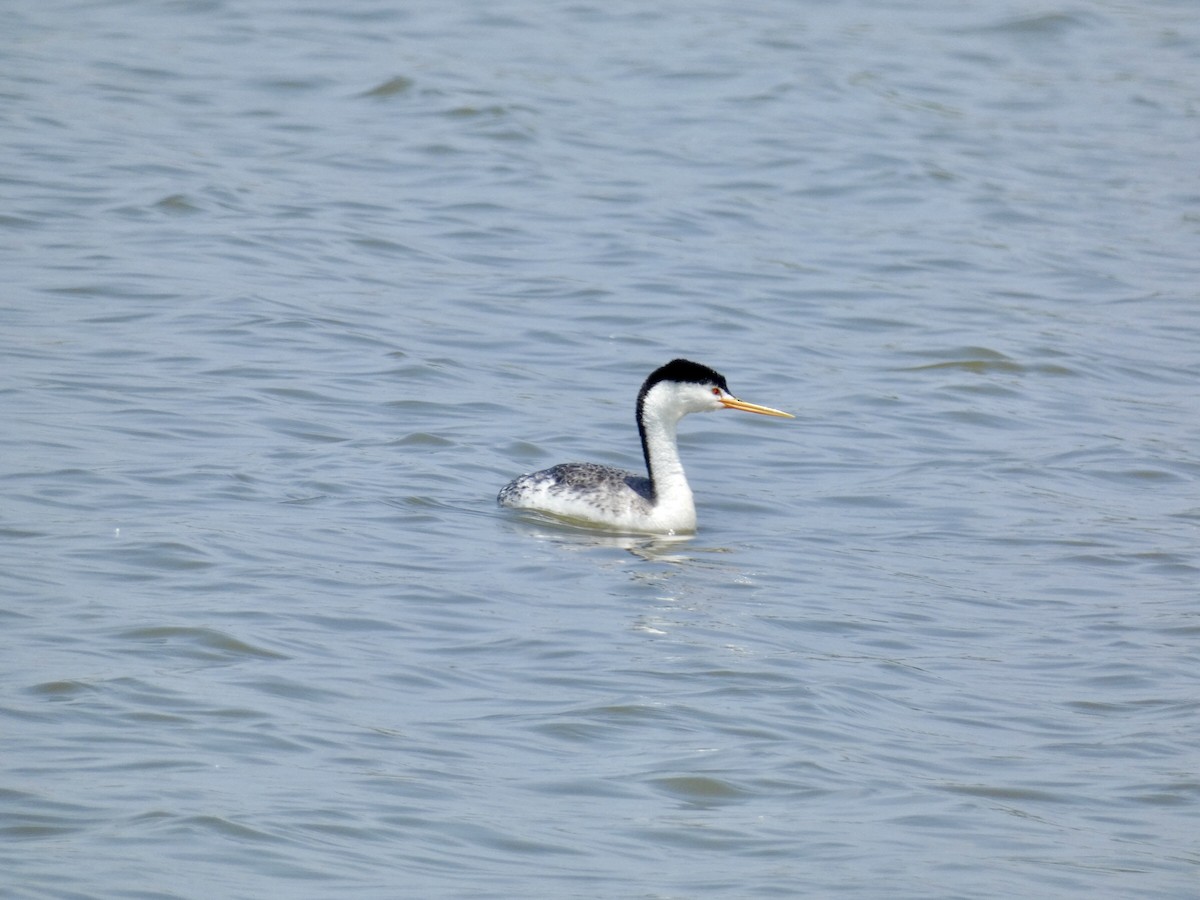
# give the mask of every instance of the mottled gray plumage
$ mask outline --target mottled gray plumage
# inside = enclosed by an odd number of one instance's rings
[[[652,512],[654,496],[653,485],[649,478],[619,468],[593,463],[565,463],[519,477],[508,484],[499,492],[498,501],[502,506],[518,506],[517,500],[524,495],[544,491],[548,497],[563,499],[570,497],[581,498],[594,508],[597,519],[617,517],[629,513],[648,515]]]

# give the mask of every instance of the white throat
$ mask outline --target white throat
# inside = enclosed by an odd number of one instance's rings
[[[655,489],[655,516],[671,520],[673,528],[681,530],[695,528],[695,511],[693,495],[687,480],[677,445],[677,424],[684,414],[697,410],[680,402],[678,385],[664,383],[655,386],[646,396],[642,405],[640,423],[645,455],[650,477]]]

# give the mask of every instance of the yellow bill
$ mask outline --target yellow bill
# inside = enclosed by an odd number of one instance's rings
[[[726,408],[735,409],[770,416],[794,418],[794,415],[769,407],[755,404],[743,401],[730,397],[722,397],[719,402]]]

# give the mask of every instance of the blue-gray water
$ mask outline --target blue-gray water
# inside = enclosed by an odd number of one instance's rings
[[[1200,25],[1193,2],[666,2],[10,3],[0,41],[0,674],[0,894],[10,897],[1185,898],[1200,884]],[[535,522],[494,508],[495,490],[516,473],[575,458],[638,466],[632,398],[647,371],[679,354],[719,368],[740,397],[796,412],[796,422],[726,413],[692,417],[681,426],[701,531],[683,542],[625,541]]]

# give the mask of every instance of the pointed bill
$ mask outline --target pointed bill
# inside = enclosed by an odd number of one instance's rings
[[[770,416],[794,418],[794,415],[769,407],[755,404],[743,401],[730,397],[723,397],[719,399],[721,403],[725,408],[735,409]]]

